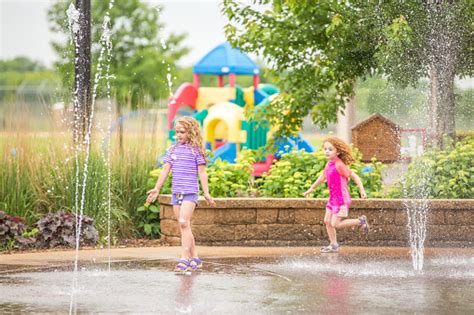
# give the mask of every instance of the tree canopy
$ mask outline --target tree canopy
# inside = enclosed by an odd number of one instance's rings
[[[18,72],[28,72],[43,71],[47,69],[40,63],[36,61],[30,59],[26,57],[19,56],[12,59],[0,60],[0,72],[7,72],[11,71]]]
[[[451,59],[455,64],[453,75],[471,75],[473,71],[472,58],[472,27],[473,3],[466,0],[456,1],[389,1],[367,0],[342,1],[330,0],[265,0],[253,1],[253,5],[243,5],[233,0],[224,0],[223,12],[231,21],[226,27],[226,34],[231,43],[245,51],[258,53],[279,76],[279,84],[284,92],[266,110],[264,115],[274,124],[278,125],[280,134],[289,134],[298,129],[304,117],[310,114],[316,124],[323,128],[329,123],[336,121],[338,112],[344,109],[345,103],[352,93],[355,80],[382,73],[391,81],[404,86],[417,83],[419,78],[428,76],[443,61]],[[452,45],[451,49],[439,47],[444,41]],[[441,130],[449,133],[454,125]],[[441,85],[438,89],[439,95],[443,94]],[[445,106],[441,100],[437,106]],[[443,63],[443,70],[448,67]]]
[[[134,107],[147,96],[154,100],[169,96],[168,77],[169,71],[174,72],[175,63],[188,52],[187,48],[182,46],[182,40],[186,38],[184,34],[172,34],[165,38],[163,34],[164,25],[160,21],[161,6],[151,7],[139,0],[115,1],[113,7],[109,10],[109,1],[97,0],[92,0],[91,13],[92,68],[96,69],[100,48],[99,42],[102,32],[102,22],[107,11],[109,11],[111,20],[111,37],[113,49],[110,64],[110,72],[113,76],[112,91],[120,105],[127,103]],[[54,48],[58,55],[59,59],[57,66],[61,74],[63,82],[70,89],[74,83],[74,49],[71,41],[53,42]],[[66,12],[69,2],[59,1],[50,8],[49,14],[52,31],[62,34],[69,34]]]

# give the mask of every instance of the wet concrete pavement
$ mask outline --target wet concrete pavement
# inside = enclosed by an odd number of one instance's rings
[[[0,255],[0,313],[69,313],[73,304],[73,312],[93,314],[97,313],[204,314],[305,314],[328,313],[334,314],[439,313],[467,314],[474,312],[474,249],[427,249],[425,267],[422,272],[415,272],[412,267],[408,248],[352,247],[342,247],[339,254],[319,254],[319,248],[307,247],[283,247],[273,248],[251,247],[197,247],[204,262],[203,270],[182,275],[175,274],[172,270],[180,252],[180,247],[148,247],[143,248],[117,248],[110,251],[111,265],[108,269],[108,250],[85,249],[80,251],[80,262],[77,277],[72,273],[75,251],[55,251]],[[77,286],[71,286],[72,279],[77,279]]]
[[[135,260],[178,260],[181,251],[181,247],[175,246],[161,246],[155,247],[111,248],[110,251],[107,249],[81,249],[79,252],[79,261],[85,263],[95,263],[108,262],[110,256],[111,261],[115,262]],[[199,246],[197,247],[199,255],[202,259],[217,258],[250,257],[274,257],[297,256],[320,255],[319,248],[315,247],[221,247]],[[6,254],[0,254],[0,272],[8,270],[25,269],[29,267],[47,267],[55,265],[62,265],[74,262],[76,252],[73,250],[49,250],[49,251]],[[347,247],[341,246],[338,256],[353,255],[359,255],[405,257],[409,259],[409,248],[399,247]],[[426,256],[435,255],[440,255],[451,256],[461,254],[474,256],[474,248],[426,248]]]
[[[174,259],[180,255],[181,248],[177,246],[161,246],[159,247],[144,247],[122,248],[100,249],[81,249],[79,252],[79,260],[84,261],[108,261],[109,253],[112,260],[129,260],[131,259],[142,260],[158,259],[163,260]],[[265,256],[304,255],[315,254],[319,252],[319,248],[309,247],[208,247],[198,246],[199,255],[203,258],[210,257],[246,257]],[[74,250],[48,250],[39,252],[18,252],[10,254],[0,254],[0,265],[44,266],[55,263],[61,263],[74,260],[76,254]],[[382,251],[400,255],[408,253],[408,248],[386,248],[342,247],[339,254],[349,254],[353,252],[365,252],[369,251],[378,252]]]

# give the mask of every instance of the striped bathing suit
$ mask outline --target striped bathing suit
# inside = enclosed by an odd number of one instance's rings
[[[196,147],[192,150],[189,144],[177,144],[169,148],[163,162],[171,165],[172,175],[172,194],[193,194],[199,192],[198,179],[198,165],[207,164],[203,156]]]

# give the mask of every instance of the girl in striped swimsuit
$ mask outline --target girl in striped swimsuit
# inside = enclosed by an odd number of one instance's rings
[[[205,155],[199,123],[193,117],[183,117],[176,121],[175,125],[176,139],[176,144],[169,148],[164,159],[164,165],[154,189],[150,190],[148,194],[147,202],[151,203],[155,201],[159,194],[159,192],[171,169],[172,172],[172,201],[175,217],[178,221],[180,225],[182,252],[181,257],[174,270],[181,273],[190,270],[194,270],[202,266],[202,262],[197,253],[194,236],[192,232],[190,222],[198,201],[199,186],[198,185],[198,177],[199,177],[204,195],[204,197],[210,206],[215,206],[215,202],[209,194]]]
[[[360,226],[367,236],[369,231],[369,227],[368,220],[364,214],[357,219],[342,219],[347,217],[351,200],[348,188],[348,179],[352,178],[357,185],[360,191],[361,198],[367,198],[366,192],[358,175],[348,168],[348,165],[355,161],[352,155],[351,148],[340,139],[333,137],[329,137],[324,141],[323,146],[324,153],[328,162],[323,172],[319,177],[304,194],[305,198],[319,185],[327,180],[330,196],[326,206],[326,211],[324,221],[330,241],[328,246],[321,248],[321,252],[326,253],[337,252],[339,248],[337,241],[336,229],[354,226]]]

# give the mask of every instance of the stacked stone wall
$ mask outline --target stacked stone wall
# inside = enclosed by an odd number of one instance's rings
[[[217,207],[209,208],[204,200],[200,200],[191,221],[197,245],[256,246],[316,246],[328,244],[326,229],[323,223],[326,199],[280,198],[217,198]],[[404,201],[397,199],[371,199],[367,200],[353,200],[348,218],[356,218],[364,213],[368,217],[371,227],[371,232],[367,241],[356,227],[338,230],[338,239],[340,244],[362,246],[407,246],[408,242],[407,217]],[[429,200],[430,209],[428,216],[426,246],[439,246],[472,247],[474,240],[474,200]],[[174,217],[170,196],[163,195],[159,197],[162,239],[166,244],[179,245],[179,224]]]

